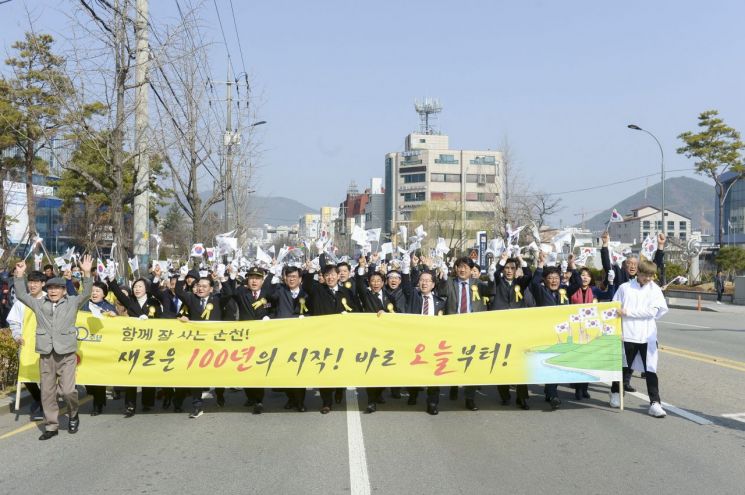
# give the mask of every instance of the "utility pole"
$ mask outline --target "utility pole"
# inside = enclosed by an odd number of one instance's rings
[[[230,61],[228,61],[228,69],[226,84],[226,100],[227,104],[226,115],[226,128],[224,138],[224,143],[226,147],[225,154],[226,166],[224,190],[224,232],[230,231],[230,205],[234,196],[232,170],[232,151],[233,145],[239,139],[238,134],[233,132],[232,123],[232,106],[233,102],[232,93],[232,86],[233,84]]]
[[[136,0],[135,34],[136,38],[135,95],[135,168],[136,173],[135,190],[138,194],[134,197],[134,226],[133,230],[134,242],[134,252],[138,259],[141,270],[147,267],[149,260],[149,191],[150,173],[147,134],[149,125],[148,104],[148,76],[149,54],[148,33],[147,29],[148,21],[148,0]]]

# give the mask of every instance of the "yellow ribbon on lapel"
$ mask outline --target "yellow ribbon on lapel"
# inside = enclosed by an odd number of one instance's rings
[[[523,298],[523,296],[521,292],[521,289],[519,285],[515,284],[514,287],[515,296],[515,300],[516,302],[520,302]]]
[[[348,289],[351,289],[352,287],[352,283],[348,281],[344,283],[344,287]]]
[[[472,298],[472,302],[474,302],[481,299],[479,294],[478,285],[475,284],[471,286]]]
[[[214,307],[212,303],[207,303],[204,310],[201,315],[201,318],[206,320],[210,318],[211,311],[212,311]]]
[[[485,296],[485,297],[481,298],[483,299],[483,304],[486,306],[490,305],[489,304],[490,298]]]
[[[262,298],[256,301],[257,302],[252,303],[252,308],[255,310],[265,305],[266,305],[267,301],[265,298]]]
[[[394,308],[394,307],[393,303],[388,303],[387,308],[388,312],[393,313],[395,313]]]
[[[154,306],[150,306],[148,311],[148,315],[150,318],[154,317],[156,313],[156,309]]]
[[[300,313],[303,314],[309,311],[306,305],[306,301],[304,297],[303,299],[302,297],[298,299],[300,307]]]
[[[566,289],[562,289],[559,289],[560,299],[560,304],[566,304],[568,301],[568,299],[566,295]]]
[[[350,312],[353,311],[351,307],[347,304],[347,302],[346,298],[342,298],[341,301],[342,304],[346,311]]]

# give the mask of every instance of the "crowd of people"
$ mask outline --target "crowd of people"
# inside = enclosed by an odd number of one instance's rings
[[[34,311],[37,321],[34,346],[40,357],[40,384],[25,384],[34,401],[31,406],[32,419],[44,419],[45,431],[39,439],[46,440],[57,435],[59,427],[58,393],[68,405],[69,433],[77,432],[80,424],[78,394],[75,384],[76,312],[91,311],[106,317],[175,318],[185,321],[196,320],[223,321],[298,318],[354,312],[378,313],[389,312],[434,316],[616,300],[621,302],[624,390],[633,391],[630,381],[632,362],[640,359],[650,399],[649,415],[663,417],[657,377],[657,335],[655,321],[668,310],[661,289],[652,281],[663,263],[665,238],[660,234],[653,263],[630,254],[620,266],[611,263],[608,232],[602,235],[601,259],[605,276],[596,282],[590,269],[576,266],[571,255],[564,266],[548,265],[546,253],[538,252],[533,270],[519,254],[511,258],[506,251],[488,263],[486,274],[468,257],[457,258],[448,265],[434,263],[430,257],[413,254],[387,260],[378,254],[359,257],[355,262],[332,260],[323,252],[317,260],[271,267],[256,265],[240,267],[233,263],[220,270],[181,267],[166,271],[158,264],[125,287],[113,277],[91,274],[92,258],[86,255],[60,277],[51,265],[28,273],[25,262],[16,263],[12,287],[7,287],[2,297],[10,309],[5,317],[18,344],[24,346],[23,325],[25,311]],[[187,396],[191,399],[189,418],[198,418],[204,413],[204,388],[143,388],[140,395],[141,410],[148,411],[161,399],[163,408],[182,413]],[[322,388],[320,413],[327,414],[344,399],[343,389]],[[286,410],[306,411],[306,388],[286,389]],[[127,418],[137,414],[137,387],[124,387],[113,392],[124,396],[124,413]],[[256,415],[264,412],[264,388],[246,388],[246,403]],[[106,386],[87,386],[87,392],[93,397],[91,415],[100,415],[106,404]],[[374,413],[384,401],[383,388],[366,388],[366,413]],[[426,413],[436,416],[439,411],[440,387],[426,387]],[[561,406],[557,383],[544,385],[544,398],[554,410]],[[522,409],[530,409],[527,384],[516,384],[516,406]],[[465,386],[465,409],[477,412],[476,386]],[[498,395],[503,405],[511,405],[510,385],[498,385]],[[620,383],[612,383],[609,406],[620,407]],[[586,383],[573,384],[577,401],[590,397]],[[225,406],[225,389],[213,389],[217,407]],[[420,388],[408,387],[408,405],[416,405]],[[402,398],[401,388],[390,387],[389,398]],[[459,387],[450,387],[449,398],[457,401]]]

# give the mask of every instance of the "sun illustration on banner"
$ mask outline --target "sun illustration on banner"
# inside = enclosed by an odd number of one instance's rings
[[[532,382],[557,383],[573,383],[604,380],[615,380],[620,371],[621,361],[620,317],[617,308],[608,308],[600,311],[596,303],[578,306],[567,306],[568,313],[566,320],[555,322],[553,328],[557,340],[553,345],[533,347],[526,353]]]

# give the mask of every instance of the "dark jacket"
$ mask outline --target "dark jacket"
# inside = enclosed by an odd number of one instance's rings
[[[271,283],[271,274],[264,281],[259,291],[258,297],[254,299],[253,292],[245,285],[238,285],[235,279],[229,279],[223,285],[223,293],[227,298],[231,299],[237,304],[238,310],[238,319],[243,321],[250,320],[260,320],[270,315],[272,304],[272,294],[276,289]]]
[[[321,284],[313,278],[314,273],[304,273],[302,287],[309,296],[311,314],[315,316],[319,315],[338,314],[344,312],[359,312],[360,308],[355,295],[347,288],[340,286],[334,291],[326,285]]]
[[[446,314],[458,314],[458,310],[460,301],[460,281],[457,277],[442,280],[438,283],[436,292],[438,296],[446,298]],[[489,296],[489,289],[488,284],[477,279],[470,278],[466,281],[471,312],[487,311],[483,298]]]
[[[569,295],[565,287],[560,287],[558,290],[554,291],[549,290],[543,283],[543,268],[537,268],[531,282],[530,288],[535,300],[536,306],[540,307],[562,305],[570,304]]]
[[[601,247],[601,260],[604,272],[605,272],[605,282],[607,286],[607,275],[611,268],[614,272],[615,277],[612,285],[614,285],[614,292],[623,284],[636,277],[630,277],[628,273],[615,264],[611,265],[609,251],[608,247]],[[654,259],[653,261],[657,267],[658,271],[662,269],[664,265],[664,250],[658,249],[655,253]]]
[[[185,279],[177,281],[175,290],[177,295],[181,300],[184,306],[186,306],[190,320],[196,321],[200,320],[217,321],[222,320],[222,307],[224,302],[220,294],[211,294],[207,299],[207,303],[204,310],[202,308],[202,300],[191,291],[185,291]],[[208,310],[208,314],[204,313]]]
[[[137,317],[145,315],[151,318],[161,318],[162,312],[160,301],[150,293],[150,289],[151,285],[148,284],[148,292],[144,303],[141,306],[134,294],[129,296],[122,291],[120,286],[114,281],[110,281],[108,286],[118,301],[126,308],[128,316],[133,317]]]
[[[423,297],[419,290],[414,290],[409,299],[405,312],[411,314],[422,314]],[[444,315],[446,308],[446,301],[433,293],[432,295],[435,307],[434,312],[435,315]]]

